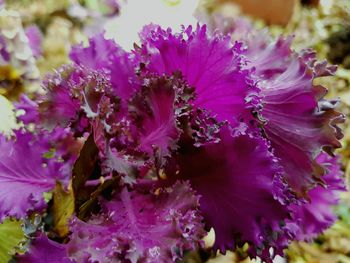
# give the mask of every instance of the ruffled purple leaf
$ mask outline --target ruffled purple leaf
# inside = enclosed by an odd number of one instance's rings
[[[52,131],[42,130],[38,131],[40,137],[40,141],[50,149],[50,158],[59,162],[60,168],[60,173],[64,179],[65,186],[67,185],[69,179],[72,174],[72,169],[75,162],[78,157],[82,145],[81,141],[77,140],[69,128],[56,127]],[[58,165],[54,162],[49,162],[54,165],[53,170]]]
[[[250,62],[248,65],[249,67],[253,67],[256,75],[263,80],[268,79],[272,77],[283,73],[287,69],[292,53],[290,46],[292,42],[293,38],[289,37],[285,39],[281,37],[274,42],[270,43],[270,39],[264,35],[261,33],[257,33],[252,37],[247,40],[247,49],[246,54]]]
[[[135,91],[140,88],[135,72],[137,64],[130,54],[126,52],[112,40],[106,40],[103,34],[99,34],[90,39],[88,48],[81,45],[74,47],[70,54],[71,59],[77,64],[96,70],[102,70],[110,79],[113,89],[118,97],[120,97],[123,101],[129,99]]]
[[[68,247],[70,257],[78,262],[117,262],[129,260],[131,262],[172,262],[180,259],[183,255],[184,250],[192,250],[201,245],[201,238],[206,234],[203,229],[202,218],[199,214],[198,207],[198,200],[188,183],[176,183],[173,187],[164,189],[154,193],[143,193],[136,191],[129,191],[125,188],[110,201],[105,200],[101,201],[104,214],[93,217],[86,223],[76,219],[71,226],[73,232]]]
[[[29,133],[20,132],[16,132],[16,140],[8,140],[1,135],[0,142],[0,217],[1,221],[5,216],[11,216],[21,218],[25,216],[29,210],[43,209],[46,205],[43,198],[43,193],[52,190],[56,184],[56,180],[65,179],[61,172],[62,163],[58,163],[55,159],[47,159],[42,156],[49,151],[48,143],[39,140]]]
[[[46,235],[42,234],[37,237],[30,243],[29,250],[23,255],[21,255],[16,258],[16,262],[21,263],[48,263],[46,262],[55,263],[71,263],[75,262],[68,258],[67,252],[66,245],[58,243],[49,239]]]
[[[188,142],[181,146],[177,158],[177,164],[166,173],[172,179],[189,180],[192,186],[201,197],[200,202],[200,207],[206,223],[207,228],[213,227],[215,232],[214,250],[218,249],[224,253],[228,249],[234,249],[238,246],[242,246],[247,242],[252,246],[251,256],[259,256],[269,261],[270,256],[268,252],[272,246],[278,254],[283,249],[277,241],[278,237],[284,234],[281,224],[288,218],[288,211],[284,205],[286,188],[280,177],[281,170],[276,160],[268,150],[268,145],[263,139],[243,135],[232,137],[231,132],[225,128],[220,133],[221,142],[200,147],[194,147]]]
[[[194,102],[196,107],[205,109],[214,117],[221,121],[229,121],[233,126],[237,126],[239,121],[244,119],[248,122],[251,118],[250,110],[257,101],[255,96],[256,90],[252,82],[249,78],[249,71],[241,69],[246,60],[242,55],[241,45],[239,43],[232,45],[229,37],[224,37],[220,35],[209,36],[205,26],[198,26],[195,31],[190,27],[177,34],[173,34],[170,29],[164,30],[156,26],[152,25],[147,27],[141,32],[142,48],[135,51],[141,58],[145,65],[146,70],[154,73],[171,75],[176,72],[180,72],[189,85],[195,89],[196,96]]]
[[[74,86],[78,86],[81,83],[77,83],[70,79],[74,71],[72,67],[64,66],[57,70],[56,74],[50,75],[47,76],[43,84],[44,88],[46,89],[46,93],[39,105],[40,116],[43,123],[47,123],[51,126],[56,126],[57,124],[63,127],[68,126],[70,122],[72,122],[77,119],[77,116],[81,106],[78,96],[80,94],[71,94],[74,90]],[[78,81],[82,81],[85,76],[81,76],[81,78],[77,77]]]
[[[59,125],[62,127],[70,126],[77,135],[90,130],[92,120],[98,120],[103,124],[105,132],[113,132],[113,126],[117,124],[119,108],[119,97],[116,96],[110,85],[109,78],[104,74],[98,71],[76,65],[62,66],[56,74],[49,76],[44,83],[44,88],[48,91],[39,104],[40,119],[49,127]]]
[[[295,231],[295,239],[308,241],[315,237],[334,223],[337,218],[332,208],[339,203],[339,196],[340,192],[345,191],[345,186],[343,178],[343,174],[340,168],[337,157],[332,157],[322,152],[316,159],[319,164],[325,166],[326,173],[322,178],[325,183],[324,187],[319,185],[309,191],[309,199],[306,203],[298,205],[292,205],[291,209],[293,212],[293,220],[288,222],[288,227]]]
[[[27,125],[31,123],[39,123],[39,119],[38,104],[34,101],[29,98],[25,95],[21,94],[19,102],[15,103],[16,110],[20,110],[23,111],[17,118],[18,120],[23,122],[23,124]]]
[[[144,78],[144,87],[132,99],[129,106],[131,117],[135,126],[134,133],[137,143],[137,149],[145,153],[149,156],[154,156],[157,162],[162,166],[165,162],[165,158],[170,157],[172,152],[177,149],[177,142],[181,133],[180,122],[180,118],[188,114],[190,107],[188,102],[192,97],[191,88],[190,90],[179,76],[163,77],[156,77]]]
[[[262,120],[267,138],[270,140],[276,156],[281,159],[281,163],[286,173],[286,178],[298,196],[306,196],[308,190],[321,182],[320,176],[325,172],[315,160],[315,156],[323,149],[329,152],[341,146],[338,140],[343,136],[337,125],[344,121],[344,116],[335,110],[337,104],[336,100],[327,100],[323,98],[326,92],[326,88],[312,85],[315,78],[334,74],[336,67],[328,65],[326,61],[318,62],[315,53],[311,50],[302,50],[299,55],[291,49],[292,37],[285,38],[279,37],[274,42],[266,31],[254,31],[252,25],[241,23],[238,18],[231,21],[223,19],[214,21],[217,27],[230,33],[233,39],[243,41],[246,48],[244,53],[249,62],[243,67],[253,70],[252,77],[258,82],[258,86],[261,90],[261,103],[263,108],[259,115]]]
[[[288,182],[296,193],[300,196],[305,196],[308,190],[316,184],[322,182],[320,178],[324,171],[314,158],[323,148],[330,151],[341,146],[338,140],[343,136],[336,125],[344,121],[344,116],[335,110],[338,101],[328,101],[322,98],[326,92],[326,88],[319,86],[314,86],[313,82],[316,77],[332,73],[334,69],[322,63],[318,64],[310,53],[304,53],[300,56],[290,49],[291,39],[285,39],[280,38],[274,43],[269,45],[261,52],[253,54],[248,52],[252,62],[250,66],[255,68],[257,78],[260,82],[263,109],[261,113],[264,123],[264,128],[266,135],[275,151],[275,155],[281,159],[281,163],[285,171]]]
[[[86,67],[97,70],[106,68],[109,66],[111,57],[117,52],[119,47],[117,45],[114,40],[108,40],[104,38],[104,33],[100,33],[94,37],[89,40],[89,46],[85,48],[82,44],[74,46],[70,53],[70,57],[75,63],[86,66]]]
[[[106,153],[101,159],[103,160],[102,164],[103,174],[109,174],[114,172],[114,171],[118,173],[126,184],[131,184],[135,183],[139,173],[139,169],[145,166],[145,160],[141,157],[132,155],[128,152],[123,151],[119,151],[116,149],[108,146]]]
[[[314,76],[316,77],[331,76],[335,74],[337,69],[337,65],[329,65],[327,61],[328,60],[318,61],[316,52],[314,50],[310,49],[305,49],[300,52],[302,57],[304,61],[309,67],[313,69]]]

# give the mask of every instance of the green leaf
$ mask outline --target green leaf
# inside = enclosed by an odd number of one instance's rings
[[[5,263],[9,261],[15,253],[16,252],[16,248],[19,244],[19,243],[25,239],[24,234],[21,227],[22,222],[20,221],[13,220],[9,219],[5,219],[3,223],[0,224],[0,262],[4,262]]]

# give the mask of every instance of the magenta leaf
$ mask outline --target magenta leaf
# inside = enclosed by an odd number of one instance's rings
[[[215,232],[214,250],[218,249],[223,253],[228,249],[233,249],[247,242],[253,247],[251,256],[265,256],[256,251],[268,251],[270,247],[274,247],[279,254],[282,248],[271,236],[273,232],[277,237],[284,234],[281,223],[288,218],[288,211],[283,204],[285,187],[281,181],[280,176],[281,169],[278,165],[277,160],[268,150],[268,144],[262,139],[243,135],[232,137],[231,132],[226,128],[221,131],[221,142],[212,144],[197,148],[192,146],[187,142],[178,151],[176,171],[173,167],[170,172],[172,178],[190,181],[192,187],[201,196],[200,205],[207,227],[213,227]]]
[[[160,74],[164,74],[171,75],[179,70],[189,86],[195,89],[196,97],[194,102],[195,106],[206,110],[220,121],[227,121],[236,126],[242,118],[248,121],[251,117],[250,110],[253,106],[253,102],[256,103],[256,99],[249,99],[250,103],[247,103],[248,98],[254,97],[256,90],[252,82],[249,77],[249,71],[241,69],[245,61],[239,44],[232,46],[229,37],[224,37],[220,35],[210,37],[206,30],[206,26],[198,27],[194,31],[190,26],[179,34],[173,34],[170,29],[164,30],[156,26],[152,25],[145,28],[141,34],[143,42],[143,48],[139,52],[145,62],[147,70]]]
[[[23,255],[18,256],[16,259],[18,263],[48,263],[46,262],[55,263],[72,263],[75,261],[69,260],[67,252],[66,245],[61,244],[51,240],[45,235],[41,233],[41,235],[35,238],[30,244],[28,252]]]
[[[0,217],[1,221],[5,216],[11,216],[19,218],[26,216],[27,212],[31,210],[43,209],[46,205],[42,194],[53,189],[57,180],[61,179],[65,180],[60,169],[64,163],[59,163],[54,159],[47,159],[42,156],[49,152],[50,148],[48,144],[38,140],[39,139],[29,133],[18,131],[14,140],[8,140],[1,135],[0,142]]]
[[[81,45],[74,47],[70,54],[71,59],[77,64],[83,66],[96,70],[102,71],[111,79],[112,87],[117,95],[124,100],[129,99],[134,92],[139,89],[139,84],[135,74],[136,68],[136,62],[131,55],[123,50],[112,40],[107,40],[103,34],[99,34],[90,39],[88,48]]]
[[[180,118],[187,114],[190,110],[190,106],[187,102],[192,98],[191,91],[179,76],[165,77],[158,77],[145,78],[145,85],[132,99],[129,107],[132,118],[135,124],[134,131],[137,143],[137,147],[141,152],[145,152],[149,156],[154,156],[161,167],[165,162],[165,158],[171,157],[171,153],[177,149],[177,142],[181,133],[180,122]]]
[[[270,43],[261,53],[259,49],[248,51],[248,55],[253,62],[248,66],[256,68],[256,78],[260,83],[263,107],[260,115],[265,123],[264,128],[266,135],[275,151],[276,156],[281,159],[281,163],[285,171],[288,182],[296,193],[300,196],[306,196],[308,190],[312,188],[321,181],[321,177],[324,171],[314,158],[322,148],[330,151],[341,146],[338,140],[343,136],[336,125],[344,121],[344,116],[335,110],[338,101],[328,101],[322,98],[326,92],[326,88],[313,85],[314,79],[320,76],[328,75],[334,73],[334,68],[328,66],[324,63],[318,63],[315,59],[313,53],[309,51],[304,51],[299,55],[290,49],[291,38],[287,39],[280,38],[275,42]]]
[[[322,178],[326,185],[322,186],[318,185],[309,191],[309,200],[302,204],[298,205],[292,205],[291,208],[293,212],[293,220],[288,222],[290,228],[295,229],[296,239],[299,240],[304,240],[308,241],[315,237],[334,223],[336,219],[336,216],[332,208],[339,203],[340,193],[346,190],[338,158],[329,156],[325,153],[320,153],[316,160],[319,164],[325,166],[326,174]]]
[[[20,102],[15,103],[15,106],[17,110],[21,110],[23,111],[20,116],[17,117],[19,121],[21,121],[26,125],[32,123],[39,123],[39,116],[38,107],[37,103],[29,98],[25,95],[21,94],[19,101]]]
[[[93,217],[86,223],[76,219],[72,226],[73,233],[68,246],[69,255],[78,262],[106,262],[117,262],[125,260],[136,263],[145,260],[151,262],[172,262],[182,257],[185,250],[191,250],[201,245],[201,239],[205,234],[198,209],[198,200],[188,183],[176,183],[173,187],[164,189],[154,193],[143,193],[136,191],[129,192],[126,187],[110,201],[105,200],[101,201],[104,214]]]

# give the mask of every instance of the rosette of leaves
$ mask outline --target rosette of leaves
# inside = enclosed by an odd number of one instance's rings
[[[148,24],[140,33],[141,44],[128,52],[101,34],[89,39],[89,46],[77,45],[70,53],[71,63],[61,67],[43,80],[45,92],[34,101],[22,96],[16,108],[25,113],[17,117],[24,127],[14,131],[10,138],[0,137],[0,218],[14,217],[20,219],[39,214],[43,217],[43,225],[31,234],[27,252],[16,257],[19,262],[114,262],[175,262],[182,259],[186,252],[203,247],[202,239],[211,228],[215,231],[215,239],[210,251],[224,253],[241,249],[251,258],[259,258],[270,263],[276,255],[283,255],[283,251],[292,240],[310,240],[330,226],[335,219],[330,206],[338,203],[338,193],[344,190],[342,175],[334,149],[339,148],[342,135],[338,125],[344,121],[344,116],[336,110],[337,100],[325,100],[326,87],[313,84],[316,78],[333,75],[335,68],[315,58],[315,53],[309,50],[295,52],[291,47],[291,38],[265,38],[257,31],[256,37],[232,40],[231,36],[209,31],[206,26],[184,27],[178,32]],[[50,192],[53,198],[43,198]]]

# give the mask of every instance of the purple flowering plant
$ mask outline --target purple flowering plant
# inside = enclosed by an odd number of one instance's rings
[[[16,107],[20,113],[17,120],[23,124],[9,139],[2,135],[0,142],[0,220],[10,217],[30,221],[34,215],[42,215],[43,221],[28,235],[29,241],[26,253],[15,257],[18,262],[173,262],[181,260],[185,252],[203,247],[203,238],[211,228],[215,233],[215,242],[211,250],[223,253],[248,245],[248,256],[269,262],[294,240],[310,240],[327,228],[336,220],[331,207],[338,202],[338,193],[344,190],[342,174],[334,149],[340,147],[341,132],[337,125],[344,121],[344,116],[336,110],[338,100],[325,100],[326,88],[313,84],[316,78],[333,75],[335,67],[316,60],[314,51],[304,50],[298,53],[291,49],[291,38],[280,38],[273,40],[260,34],[235,41],[228,35],[208,31],[206,26],[185,27],[178,33],[149,24],[140,33],[141,44],[128,53],[112,40],[108,40],[101,34],[91,38],[87,47],[80,45],[73,48],[70,55],[72,63],[61,67],[42,81],[45,93],[32,100],[23,95]],[[44,199],[44,194],[52,192],[51,200]]]

